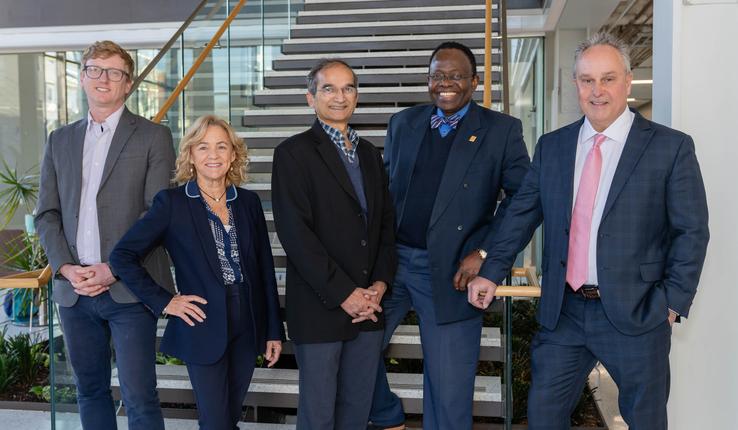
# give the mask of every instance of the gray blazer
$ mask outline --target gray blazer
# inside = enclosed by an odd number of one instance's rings
[[[113,248],[126,231],[148,210],[156,193],[162,189],[169,187],[175,159],[171,132],[167,127],[153,123],[124,109],[109,149],[97,198],[101,254],[102,260],[106,261]],[[52,297],[55,302],[64,307],[74,306],[78,297],[68,281],[57,273],[62,264],[80,264],[76,248],[77,224],[81,194],[83,145],[88,122],[86,118],[53,131],[48,137],[41,169],[40,188],[35,223],[43,247],[55,274]],[[170,290],[174,289],[168,258],[163,248],[156,248],[145,259],[144,266],[154,279],[161,285]],[[110,289],[111,296],[117,303],[132,303],[138,301],[123,282],[115,282]]]

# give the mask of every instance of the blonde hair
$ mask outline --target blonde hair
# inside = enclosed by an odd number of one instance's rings
[[[219,126],[225,131],[236,155],[226,176],[226,186],[233,185],[238,186],[247,181],[247,169],[249,161],[247,148],[243,140],[239,138],[231,126],[224,120],[214,115],[205,115],[196,119],[193,123],[187,130],[181,140],[179,147],[179,154],[177,158],[175,171],[174,182],[181,184],[196,178],[197,173],[193,166],[190,150],[193,146],[201,142],[207,132],[208,127],[213,126]]]
[[[104,40],[95,42],[84,50],[82,60],[82,66],[84,67],[89,59],[98,58],[106,59],[116,55],[120,56],[123,60],[128,70],[128,79],[133,82],[134,78],[134,61],[128,52],[116,43],[109,40]]]

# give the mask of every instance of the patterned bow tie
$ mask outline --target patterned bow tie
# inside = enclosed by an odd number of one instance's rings
[[[431,118],[431,128],[435,129],[441,126],[441,124],[445,124],[449,126],[454,129],[456,129],[458,124],[462,117],[458,114],[455,114],[448,117],[442,116],[436,115],[438,114],[433,114]]]

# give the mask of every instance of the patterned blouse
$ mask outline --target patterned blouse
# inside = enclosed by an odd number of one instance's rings
[[[191,181],[187,183],[186,189],[188,197],[199,199],[206,209],[209,225],[216,245],[218,258],[225,285],[235,284],[243,282],[243,276],[241,270],[237,231],[232,210],[231,202],[237,198],[237,189],[232,185],[226,189],[226,202],[229,216],[228,225],[224,225],[220,219],[209,206],[201,195],[196,182]]]

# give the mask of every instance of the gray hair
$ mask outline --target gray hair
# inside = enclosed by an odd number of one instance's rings
[[[573,78],[576,79],[576,67],[580,58],[586,50],[595,46],[600,45],[609,46],[617,50],[621,57],[625,66],[625,70],[626,74],[631,73],[630,49],[626,43],[617,37],[610,33],[604,32],[598,32],[581,42],[578,46],[575,52],[574,59]]]
[[[337,65],[342,65],[351,71],[355,87],[358,87],[358,79],[356,74],[350,66],[343,60],[336,58],[322,58],[313,66],[306,77],[307,87],[310,94],[315,95],[317,91],[317,82],[316,77],[319,72],[327,68]]]

